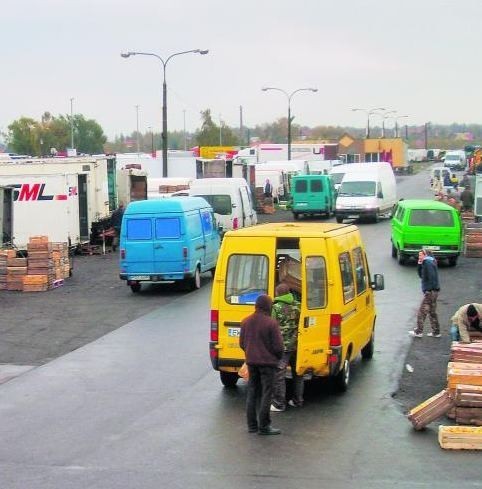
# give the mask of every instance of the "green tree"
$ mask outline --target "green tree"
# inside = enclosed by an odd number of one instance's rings
[[[234,146],[239,143],[239,139],[232,129],[223,123],[220,126],[216,125],[212,119],[211,112],[208,108],[205,111],[201,111],[202,124],[200,129],[196,134],[196,142],[198,146],[214,146],[218,145],[229,146]]]
[[[8,138],[9,146],[12,150],[12,151],[20,154],[35,155],[39,154],[40,150],[40,142],[38,136],[39,133],[38,128],[38,124],[34,119],[23,117],[11,123],[8,127]]]

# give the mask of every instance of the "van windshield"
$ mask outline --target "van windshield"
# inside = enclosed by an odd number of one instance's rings
[[[351,181],[349,182],[342,182],[338,195],[339,196],[364,196],[375,196],[376,186],[376,181]]]
[[[409,225],[414,226],[421,226],[444,227],[453,227],[454,225],[453,213],[450,211],[440,210],[418,209],[413,209],[410,214]]]
[[[344,176],[344,173],[331,173],[331,176],[334,184],[336,185],[340,184]]]
[[[212,206],[214,213],[221,215],[231,215],[232,211],[232,207],[231,198],[229,195],[197,195],[203,198]]]

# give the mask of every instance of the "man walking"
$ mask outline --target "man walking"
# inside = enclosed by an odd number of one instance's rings
[[[438,338],[441,336],[440,331],[440,326],[436,310],[437,299],[440,289],[437,264],[435,258],[430,250],[424,249],[419,252],[418,273],[421,279],[421,285],[423,294],[423,298],[417,314],[417,327],[413,330],[409,331],[409,335],[419,338],[423,337],[423,330],[425,320],[428,314],[432,330],[427,336]]]
[[[283,341],[277,320],[271,318],[272,300],[268,295],[262,295],[257,298],[255,305],[255,312],[243,320],[241,324],[240,341],[240,347],[244,350],[249,373],[249,377],[247,393],[247,414],[248,432],[263,435],[276,435],[282,432],[271,426],[270,409],[275,371],[283,352]]]

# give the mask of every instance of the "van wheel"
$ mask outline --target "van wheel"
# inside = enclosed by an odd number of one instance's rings
[[[297,213],[293,212],[293,216],[295,220],[298,220],[300,217],[299,213]]]
[[[405,255],[399,250],[401,249],[397,249],[397,260],[400,265],[404,265],[406,261]]]
[[[237,373],[220,371],[220,377],[222,384],[226,387],[234,387],[238,381],[239,377]]]
[[[139,293],[141,289],[141,284],[139,283],[134,283],[136,284],[131,284],[130,286],[133,293]]]
[[[380,221],[380,214],[378,210],[377,210],[374,216],[374,222],[377,223]]]
[[[190,279],[190,283],[189,283],[191,290],[195,290],[200,288],[201,286],[201,281],[199,267],[197,267],[195,271],[194,276]]]
[[[450,267],[454,267],[456,266],[458,257],[451,257],[449,258],[448,259],[448,264]]]
[[[392,258],[396,258],[397,256],[397,248],[392,244],[391,250],[391,254]]]
[[[364,360],[368,360],[372,359],[374,352],[375,331],[373,331],[369,341],[362,349],[361,351],[361,355]]]
[[[340,392],[346,392],[348,388],[350,379],[350,362],[348,357],[346,357],[343,364],[343,367],[337,375],[335,376],[334,381],[335,388]]]
[[[336,216],[336,222],[338,223],[342,223],[343,221],[343,217],[341,216]]]

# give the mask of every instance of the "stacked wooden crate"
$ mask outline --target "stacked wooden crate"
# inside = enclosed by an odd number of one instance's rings
[[[23,291],[23,279],[27,272],[27,258],[19,258],[15,256],[7,257],[7,290],[14,291]]]
[[[469,426],[440,426],[439,429],[438,439],[441,447],[445,449],[458,449],[478,450],[482,449],[482,428]]]
[[[52,242],[51,245],[54,270],[56,280],[64,279],[69,277],[70,271],[70,266],[68,246],[66,242]]]
[[[16,252],[13,250],[0,250],[0,290],[7,290],[7,262],[9,257],[12,258],[16,256]]]
[[[465,229],[465,239],[464,243],[465,252],[465,256],[469,257],[482,258],[482,223],[466,223],[464,227]]]

